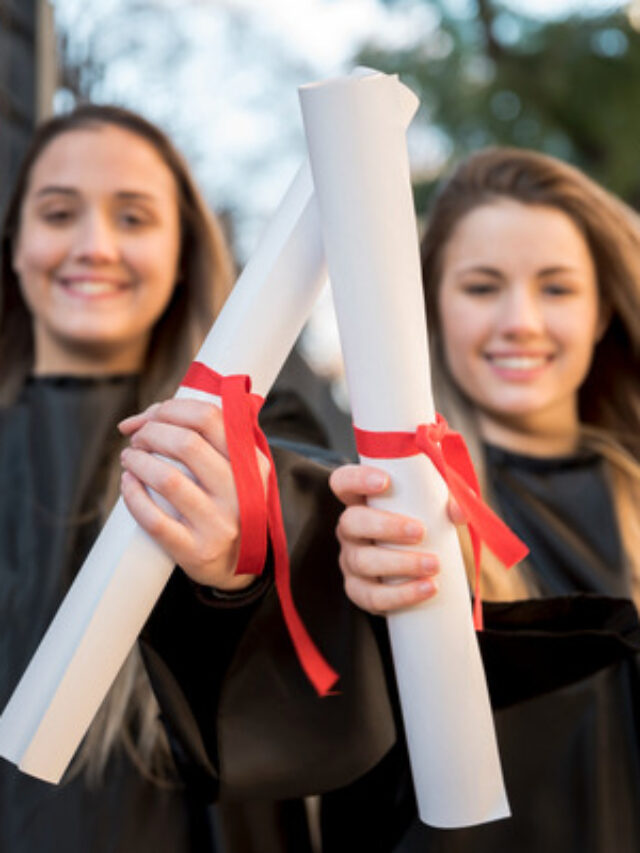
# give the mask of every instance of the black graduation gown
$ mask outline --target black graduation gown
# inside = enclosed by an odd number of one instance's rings
[[[513,818],[469,829],[435,830],[414,819],[407,835],[399,841],[415,809],[404,742],[400,741],[377,767],[355,784],[324,798],[324,853],[361,849],[409,853],[569,853],[636,853],[640,848],[640,634],[636,610],[630,599],[629,580],[602,460],[590,454],[551,460],[534,459],[487,447],[488,473],[504,519],[531,547],[530,561],[541,599],[505,604],[485,604],[485,630],[479,637],[495,713],[495,724]]]
[[[256,793],[254,781],[265,797],[300,795],[300,766],[294,767],[298,785],[290,786],[290,758],[280,766],[280,784],[271,786],[273,763],[290,751],[285,732],[301,705],[288,707],[288,670],[296,690],[303,679],[284,629],[274,594],[263,584],[238,607],[236,602],[212,601],[176,570],[143,632],[143,652],[184,784],[173,790],[163,790],[144,779],[122,752],[112,756],[102,783],[91,789],[82,775],[55,787],[30,778],[0,758],[0,851],[15,853],[84,853],[209,852],[217,848],[207,803],[218,794],[221,781],[240,797]],[[0,667],[0,708],[5,704],[100,528],[100,499],[119,438],[114,424],[137,409],[135,377],[111,377],[102,379],[42,378],[28,381],[16,405],[0,411]],[[321,453],[291,440],[319,441],[322,436],[288,395],[264,407],[263,427],[281,436],[275,455],[292,555],[292,570],[331,572],[330,593],[336,597],[340,584],[333,546],[333,564],[326,558],[339,508],[326,489],[326,459],[315,462],[301,457]],[[351,606],[335,612],[337,634],[324,649],[343,676],[343,694],[326,700],[319,730],[340,738],[363,699],[363,688],[382,692],[382,675],[367,668],[367,684],[350,683],[344,630],[366,648],[373,642],[366,621]],[[373,720],[354,757],[339,758],[330,773],[318,768],[328,787],[362,774],[388,749],[394,737],[391,713]],[[242,643],[263,647],[272,634],[285,671],[268,654],[269,666],[252,667],[251,653],[242,659]],[[268,746],[262,744],[259,724],[248,751],[241,736],[247,714],[269,730],[276,716],[280,737]],[[222,677],[231,660],[244,674],[220,700]],[[269,714],[254,700],[264,690],[277,697],[281,705]],[[301,686],[311,713],[319,702],[307,684]],[[306,580],[307,599],[298,601],[305,620],[314,584]],[[222,735],[218,738],[215,723],[221,704]],[[306,761],[310,756],[302,749],[295,761]],[[327,602],[321,593],[312,604]],[[315,787],[317,774],[311,773],[311,785]]]

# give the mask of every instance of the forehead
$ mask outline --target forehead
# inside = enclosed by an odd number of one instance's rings
[[[544,205],[530,205],[507,199],[501,199],[474,208],[458,222],[447,244],[445,252],[445,266],[475,264],[498,266],[514,264],[524,264],[541,268],[570,262],[577,265],[591,267],[592,259],[588,245],[582,233],[570,216],[557,208]]]
[[[50,184],[73,188],[88,194],[106,194],[128,191],[151,193],[159,198],[174,201],[177,195],[176,184],[172,173],[152,144],[136,134],[123,128],[106,124],[67,131],[54,138],[42,151],[32,167],[29,183],[29,192],[35,192]]]

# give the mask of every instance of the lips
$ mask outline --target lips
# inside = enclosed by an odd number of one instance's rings
[[[553,357],[552,355],[537,354],[525,355],[508,355],[488,354],[484,357],[496,368],[506,370],[523,371],[527,371],[539,369],[545,366]]]
[[[84,298],[94,298],[118,295],[124,291],[129,289],[129,285],[125,283],[108,279],[59,279],[58,282],[69,294],[78,296]]]

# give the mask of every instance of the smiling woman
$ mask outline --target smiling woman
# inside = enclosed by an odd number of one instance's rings
[[[26,302],[34,317],[35,358],[34,372],[40,375],[59,372],[107,373],[137,371],[147,349],[151,328],[169,304],[176,281],[181,239],[176,184],[171,171],[151,145],[127,129],[101,124],[54,138],[34,164],[22,208],[20,228],[12,260]]]
[[[439,303],[445,359],[454,381],[477,408],[482,435],[488,442],[535,455],[573,451],[578,428],[577,389],[588,373],[595,344],[604,331],[608,317],[601,307],[594,263],[584,236],[570,217],[552,206],[526,205],[508,198],[476,207],[461,220],[448,241],[444,256]]]
[[[436,405],[452,427],[462,432],[471,450],[487,497],[531,550],[526,561],[507,572],[486,549],[482,557],[486,631],[480,636],[513,818],[480,827],[442,832],[415,824],[398,848],[393,845],[390,814],[397,818],[396,837],[413,808],[406,757],[400,744],[370,776],[326,801],[325,816],[330,831],[346,801],[351,815],[358,813],[353,801],[368,803],[368,814],[385,814],[385,825],[372,825],[370,849],[409,853],[428,850],[450,853],[504,851],[561,853],[635,851],[640,847],[640,728],[640,672],[638,608],[640,601],[640,231],[637,215],[578,171],[554,159],[521,149],[488,149],[465,160],[443,186],[434,204],[422,246],[422,267]],[[338,527],[345,587],[352,600],[372,612],[388,612],[425,601],[436,594],[435,560],[411,549],[425,534],[410,518],[365,507],[365,499],[393,487],[385,473],[369,467],[345,466],[332,474],[333,491],[347,504]]]
[[[86,105],[39,127],[17,181],[2,230],[0,303],[0,709],[4,707],[120,492],[135,519],[170,555],[178,566],[144,629],[140,650],[133,650],[104,701],[63,783],[55,789],[0,761],[0,848],[30,853],[53,849],[99,853],[217,851],[208,805],[219,784],[215,720],[222,677],[251,614],[269,596],[269,571],[256,583],[251,575],[235,575],[239,538],[238,504],[220,409],[198,400],[170,400],[159,406],[148,406],[174,393],[230,290],[232,265],[217,223],[208,211],[183,161],[165,135],[138,115],[114,107]],[[272,435],[323,444],[323,433],[294,399],[272,394],[261,412],[261,424]],[[307,508],[317,499],[327,508],[326,471],[287,448],[273,453],[288,472],[302,470]],[[166,513],[150,498],[149,487],[164,495],[174,513]],[[147,673],[167,703],[162,719]],[[288,523],[304,522],[304,511],[289,513]],[[259,453],[262,478],[266,480],[268,465]],[[304,838],[295,838],[296,850],[306,850]],[[196,709],[202,713],[202,732],[194,719]],[[302,566],[309,555],[301,548]]]

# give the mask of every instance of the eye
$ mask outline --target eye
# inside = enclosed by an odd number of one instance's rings
[[[119,219],[121,223],[127,227],[134,228],[145,224],[145,218],[139,213],[132,211],[121,212]]]
[[[489,295],[497,292],[499,288],[497,284],[488,282],[478,282],[476,283],[470,283],[463,285],[463,292],[472,296],[480,296]]]
[[[42,217],[45,222],[55,225],[58,224],[64,224],[71,220],[73,214],[73,210],[62,208],[57,208],[53,209],[47,210],[42,213]]]
[[[550,296],[563,296],[568,295],[574,292],[574,288],[566,284],[552,283],[544,284],[543,292]]]

